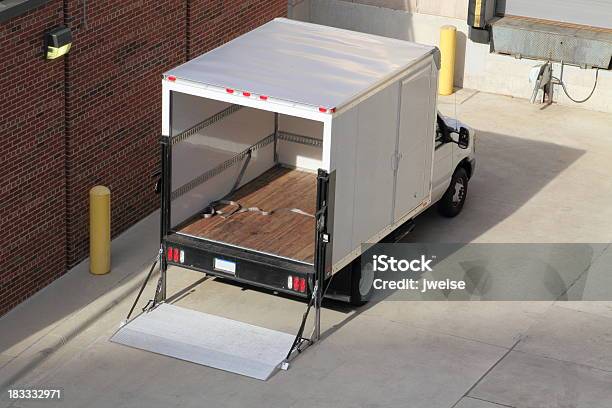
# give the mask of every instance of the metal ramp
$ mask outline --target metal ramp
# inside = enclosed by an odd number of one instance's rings
[[[248,324],[217,316],[162,303],[157,307],[140,315],[122,327],[112,336],[111,341],[120,344],[161,354],[266,381],[279,367],[292,347],[295,336],[285,333]]]

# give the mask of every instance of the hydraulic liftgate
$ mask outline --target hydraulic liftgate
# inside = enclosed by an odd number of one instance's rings
[[[279,368],[288,369],[290,360],[320,338],[320,310],[324,291],[326,250],[329,239],[327,228],[329,174],[322,169],[317,172],[317,210],[316,214],[314,274],[309,283],[311,290],[308,302],[296,335],[289,334],[175,306],[167,303],[166,285],[168,261],[164,245],[165,240],[170,231],[170,209],[172,194],[170,185],[172,144],[184,139],[182,134],[172,138],[161,137],[162,162],[160,246],[159,254],[143,283],[124,324],[111,338],[113,342],[244,375],[266,381]],[[160,274],[154,297],[143,309],[143,313],[130,320],[136,305],[158,262],[160,266]],[[313,307],[315,312],[313,332],[309,337],[303,336],[308,316]]]
[[[382,238],[397,229],[401,223],[419,213],[429,201],[431,193],[429,184],[409,181],[411,199],[395,194],[392,187],[400,173],[377,166],[370,169],[354,165],[360,161],[368,162],[368,152],[375,148],[376,154],[399,153],[400,91],[409,94],[412,102],[429,101],[421,107],[434,111],[435,91],[439,53],[435,47],[417,45],[393,39],[283,19],[275,19],[243,36],[166,73],[163,84],[162,157],[160,275],[155,295],[144,313],[129,322],[112,337],[116,342],[263,379],[269,377],[278,366],[286,367],[294,356],[320,338],[321,301],[327,287],[326,276],[349,265],[360,249],[352,243]],[[183,194],[224,168],[250,159],[249,151],[265,145],[276,144],[277,140],[321,146],[321,162],[317,176],[317,202],[313,213],[315,248],[310,263],[235,246],[203,239],[197,243],[171,230],[170,219],[172,194]],[[171,190],[171,154],[174,145],[198,130],[188,129],[181,135],[172,135],[173,100],[180,92],[226,104],[234,104],[321,123],[324,137],[319,139],[279,131],[277,120],[273,135],[262,134],[260,141],[237,155],[230,153],[226,162]],[[291,294],[306,298],[308,303],[297,332],[294,336],[172,306],[166,299],[167,263],[180,265],[180,245],[199,251],[186,267],[216,276],[226,272],[225,278],[288,292],[287,276],[297,277],[301,289],[307,279],[308,287]],[[414,123],[422,138],[409,138],[404,149],[416,152],[411,146],[423,146],[423,161],[404,160],[403,171],[408,175],[411,163],[419,163],[418,174],[429,174],[433,157],[433,127],[425,115]],[[329,217],[338,225],[350,225],[356,233],[338,235],[336,261],[332,260]],[[344,174],[342,181],[348,185],[365,182],[363,190],[336,195],[335,174]],[[376,196],[384,197],[355,208],[355,214],[331,210]],[[229,258],[230,268],[215,268],[211,259],[222,252]],[[191,123],[201,110],[194,108],[192,113],[183,106],[179,122]],[[206,126],[238,109],[227,108],[195,126]],[[392,214],[396,202],[411,208],[409,213],[395,215],[391,221],[383,214]],[[307,318],[314,308],[314,326],[311,336],[304,335]],[[240,276],[240,270],[231,265],[233,257],[249,275]],[[167,246],[176,242],[171,260],[167,259]],[[351,154],[335,146],[351,143]],[[286,128],[299,131],[302,125]],[[368,217],[373,211],[378,217]]]

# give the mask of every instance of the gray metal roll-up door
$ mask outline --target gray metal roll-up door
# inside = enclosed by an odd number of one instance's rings
[[[612,0],[497,0],[497,13],[501,15],[509,15],[527,17],[584,25],[588,26],[612,29]]]

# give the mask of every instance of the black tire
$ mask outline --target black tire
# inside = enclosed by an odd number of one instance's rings
[[[469,178],[465,169],[459,166],[455,171],[452,177],[450,185],[445,193],[438,203],[437,207],[440,214],[450,218],[457,216],[462,210],[467,196]]]
[[[362,271],[361,264],[361,256],[353,261],[350,267],[351,278],[350,281],[350,304],[354,306],[361,306],[368,302],[372,296],[374,275],[372,268],[365,268]]]

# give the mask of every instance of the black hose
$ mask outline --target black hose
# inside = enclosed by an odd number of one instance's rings
[[[285,361],[289,359],[294,349],[296,349],[296,345],[298,348],[300,340],[302,340],[303,330],[304,332],[306,322],[309,312],[315,301],[315,297],[314,292],[309,301],[306,310],[303,315],[302,321],[299,328],[293,343],[285,359]],[[298,351],[299,353],[299,347]]]
[[[557,78],[554,78],[558,81],[567,97],[572,101],[579,104],[588,101],[593,95],[596,89],[598,81],[599,69],[600,68],[596,68],[595,81],[593,88],[590,93],[586,98],[581,100],[577,100],[570,96],[567,90],[565,83],[561,80]]]

